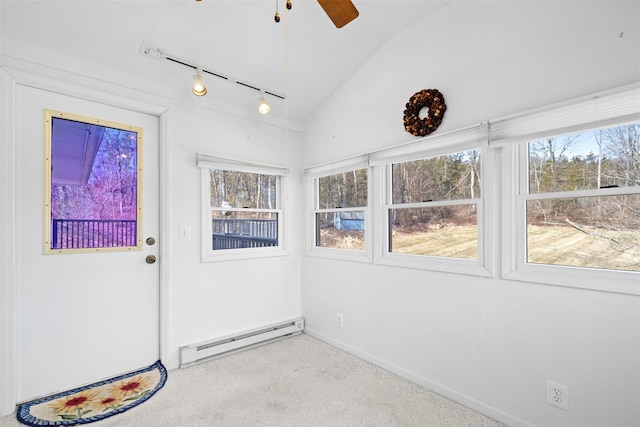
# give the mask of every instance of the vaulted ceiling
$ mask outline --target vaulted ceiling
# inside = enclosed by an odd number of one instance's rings
[[[16,56],[16,46],[34,46],[46,53],[41,59],[45,63],[50,55],[82,61],[119,73],[125,73],[173,90],[189,102],[228,104],[250,111],[256,111],[259,94],[256,90],[229,81],[234,80],[271,92],[288,96],[288,102],[266,95],[272,107],[271,115],[301,124],[392,37],[450,2],[430,0],[352,0],[360,13],[358,18],[341,29],[336,28],[315,0],[292,0],[293,7],[290,11],[285,8],[285,0],[157,0],[135,1],[102,0],[61,1],[1,0],[3,54]],[[141,53],[143,45],[156,47],[165,55],[230,78],[226,80],[204,73],[203,77],[209,93],[202,99],[195,99],[191,92],[194,70],[181,64]],[[278,24],[273,20],[277,6],[282,19]],[[429,44],[437,41],[424,40],[426,51]]]

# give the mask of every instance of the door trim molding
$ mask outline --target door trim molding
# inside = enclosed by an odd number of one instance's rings
[[[168,140],[170,117],[171,112],[168,109],[159,114],[159,216],[159,253],[160,257],[159,268],[159,352],[162,362],[170,369],[172,368],[167,365],[170,357],[169,346],[169,325],[168,321],[169,313],[169,287],[170,267],[167,260],[171,258],[171,245],[169,245],[170,226],[171,222],[169,205],[169,201],[167,196],[169,187],[170,165],[167,153],[169,152]]]
[[[16,223],[15,200],[16,182],[15,149],[15,80],[0,66],[0,125],[0,198],[3,202],[0,206],[0,233],[3,237],[0,241],[0,349],[0,379],[0,416],[11,414],[15,408],[17,392],[17,322],[17,290],[16,255],[17,251],[15,227]]]

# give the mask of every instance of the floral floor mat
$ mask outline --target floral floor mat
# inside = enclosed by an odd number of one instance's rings
[[[32,401],[18,406],[17,417],[21,423],[33,426],[70,426],[95,422],[126,411],[142,403],[150,398],[165,385],[167,377],[167,371],[159,360],[149,367],[127,374],[93,384]]]

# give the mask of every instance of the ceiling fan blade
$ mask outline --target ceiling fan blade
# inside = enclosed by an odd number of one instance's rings
[[[350,0],[318,0],[318,2],[337,28],[341,28],[359,16],[359,12],[358,11]]]

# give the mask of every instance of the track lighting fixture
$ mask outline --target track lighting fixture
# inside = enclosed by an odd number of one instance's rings
[[[259,111],[263,114],[268,114],[270,110],[270,105],[266,99],[267,95],[271,98],[285,100],[285,96],[275,91],[268,90],[256,84],[239,79],[208,67],[205,68],[187,60],[168,54],[158,47],[147,41],[143,41],[139,51],[140,54],[154,59],[162,59],[185,67],[192,71],[196,69],[196,74],[193,75],[193,80],[192,93],[196,96],[203,96],[207,93],[207,89],[203,81],[203,77],[206,73],[207,78],[216,78],[228,83],[232,83],[239,86],[255,91],[259,93]]]
[[[270,106],[268,102],[266,100],[264,96],[261,96],[259,100],[258,109],[259,113],[265,115],[269,113],[270,111]]]
[[[192,93],[197,96],[202,96],[206,95],[207,91],[207,90],[202,81],[201,70],[197,68],[197,73],[193,76],[194,78],[194,82],[192,88]]]

